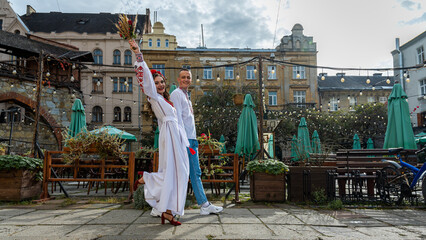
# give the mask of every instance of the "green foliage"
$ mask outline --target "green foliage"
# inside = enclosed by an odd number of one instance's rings
[[[343,202],[339,199],[335,200],[334,200],[328,203],[328,208],[334,210],[339,210],[343,209]]]
[[[8,170],[17,169],[29,170],[35,172],[36,174],[35,179],[41,181],[43,178],[43,160],[41,159],[27,157],[23,157],[18,155],[1,155],[0,158],[0,170]]]
[[[154,153],[159,151],[157,150],[159,149],[155,149],[150,147],[142,147],[142,148],[137,150],[135,154],[135,158],[152,158]]]
[[[133,194],[135,206],[136,209],[144,209],[149,204],[145,201],[144,194],[143,185],[139,187],[138,188]]]
[[[315,204],[320,205],[325,205],[327,202],[327,197],[325,193],[325,190],[321,188],[321,189],[318,190],[313,192],[312,195],[312,199]]]
[[[266,173],[276,175],[284,173],[289,171],[289,169],[287,165],[280,161],[272,159],[267,159],[269,160],[254,160],[250,161],[247,165],[247,169],[250,174],[254,172],[262,173]]]

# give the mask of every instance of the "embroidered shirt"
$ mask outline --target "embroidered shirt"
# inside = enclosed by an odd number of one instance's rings
[[[194,116],[192,108],[192,104],[188,97],[186,92],[185,92],[180,88],[179,88],[172,92],[172,93],[170,97],[171,102],[173,102],[174,106],[176,109],[178,117],[178,123],[185,129],[188,139],[196,139],[196,132]]]

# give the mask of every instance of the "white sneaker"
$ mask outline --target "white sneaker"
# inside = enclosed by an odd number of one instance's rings
[[[159,212],[156,208],[152,208],[150,215],[153,217],[161,217],[161,212]]]
[[[219,207],[214,205],[210,203],[210,205],[206,207],[201,207],[200,210],[200,215],[208,215],[213,213],[215,214],[219,213],[223,211],[223,207]]]

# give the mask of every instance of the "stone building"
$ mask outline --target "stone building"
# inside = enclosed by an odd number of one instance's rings
[[[416,132],[423,131],[426,127],[426,68],[424,67],[426,63],[425,59],[426,39],[426,31],[400,46],[399,39],[396,40],[397,49],[393,50],[391,53],[393,57],[394,67],[396,68],[419,67],[416,69],[395,71],[396,78],[401,82],[408,97],[408,102],[411,113],[411,121]]]
[[[323,111],[329,111],[331,112],[341,110],[346,111],[350,111],[354,110],[355,106],[371,103],[386,103],[391,92],[394,82],[394,76],[384,76],[380,73],[373,74],[372,76],[347,76],[344,74],[339,73],[334,76],[329,76],[326,74],[321,74],[318,77],[318,89],[320,108]]]
[[[40,107],[39,113],[40,119],[38,131],[38,142],[41,147],[47,149],[60,149],[62,145],[62,132],[70,123],[72,105],[76,97],[81,98],[80,83],[80,69],[72,66],[71,61],[77,63],[93,61],[91,53],[79,51],[74,47],[58,43],[28,34],[26,37],[18,34],[0,31],[0,56],[4,59],[14,59],[0,62],[0,140],[8,142],[11,137],[12,151],[22,153],[31,149],[35,128],[36,111],[38,103],[36,96],[38,83],[40,87]]]

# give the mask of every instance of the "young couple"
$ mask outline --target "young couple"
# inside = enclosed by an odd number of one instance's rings
[[[144,195],[145,199],[152,208],[151,216],[161,216],[161,221],[163,225],[166,219],[174,226],[182,224],[174,219],[174,215],[183,216],[187,192],[188,178],[190,177],[195,196],[200,207],[200,214],[205,215],[222,212],[223,208],[215,206],[208,201],[202,184],[198,153],[198,143],[196,139],[196,132],[192,104],[188,97],[188,88],[192,81],[192,76],[189,70],[184,69],[180,70],[178,79],[179,87],[170,96],[166,90],[165,78],[160,72],[149,69],[137,44],[134,40],[129,40],[130,48],[136,55],[135,71],[137,75],[137,79],[142,90],[147,96],[152,110],[157,118],[160,132],[159,137],[159,165],[158,172],[153,173],[143,172],[142,177],[135,182],[134,188],[137,189],[138,185],[144,185]]]

